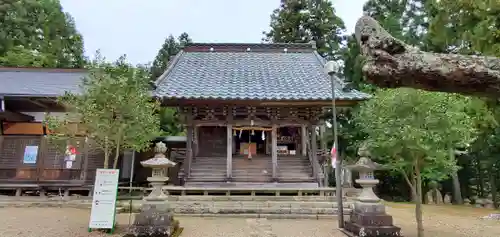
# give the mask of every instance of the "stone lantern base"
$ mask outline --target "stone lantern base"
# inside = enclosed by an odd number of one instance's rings
[[[166,204],[145,203],[142,207],[140,213],[136,214],[134,222],[129,228],[128,234],[124,237],[174,237],[178,236],[182,230],[179,225],[178,221],[174,220],[172,213],[168,209]]]
[[[385,213],[385,207],[381,202],[373,203],[363,203],[358,201],[354,203],[354,208],[350,216],[350,220],[345,222],[344,226],[345,230],[357,236],[370,237],[398,237],[402,236],[400,228],[393,225],[393,217]]]

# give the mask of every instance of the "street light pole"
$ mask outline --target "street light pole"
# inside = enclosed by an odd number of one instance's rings
[[[338,136],[336,106],[336,85],[335,81],[336,77],[335,74],[338,69],[338,64],[333,61],[328,61],[325,65],[325,70],[328,74],[331,80],[332,96],[332,129],[333,131],[334,145],[338,151]],[[343,195],[341,177],[341,169],[342,161],[337,151],[336,155],[336,165],[335,169],[336,187],[336,193],[338,213],[338,227],[342,229],[344,225],[343,204]]]

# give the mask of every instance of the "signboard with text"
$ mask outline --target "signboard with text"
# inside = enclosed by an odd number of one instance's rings
[[[94,187],[93,194],[92,206],[89,225],[89,231],[92,229],[114,229],[116,203],[117,191],[118,187],[119,171],[118,169],[97,169],[96,174]]]
[[[38,150],[38,146],[26,146],[25,149],[23,159],[23,163],[26,164],[36,164],[37,160]]]

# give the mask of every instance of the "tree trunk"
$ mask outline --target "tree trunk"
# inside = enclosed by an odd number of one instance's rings
[[[461,189],[461,187],[458,175],[458,170],[455,170],[451,175],[453,183],[453,195],[455,203],[455,204],[462,205],[463,203],[463,199]],[[456,161],[455,150],[450,146],[449,152],[450,158],[451,159]]]
[[[110,153],[108,145],[108,140],[106,137],[104,147],[104,162],[103,166],[104,169],[108,169],[109,167],[109,160],[110,156],[109,152]]]
[[[113,169],[116,169],[118,164],[118,161],[120,153],[120,142],[118,142],[116,147],[115,150],[115,155],[113,163]]]
[[[494,207],[496,208],[498,207],[497,190],[496,184],[495,165],[493,164],[490,169],[490,182],[492,199]]]
[[[422,205],[422,179],[420,171],[419,163],[417,161],[417,165],[415,166],[416,186],[416,192],[415,205],[416,203],[415,209],[415,213],[417,225],[417,236],[420,237],[424,237],[424,230],[422,212],[423,214]]]
[[[438,54],[421,51],[417,48],[409,45],[393,37],[372,18],[364,15],[356,24],[355,34],[363,56],[367,59],[363,68],[363,72],[368,81],[378,86],[387,88],[408,87],[433,91],[451,92],[472,95],[483,95],[497,98],[500,94],[500,59],[495,57],[488,57],[452,54]]]

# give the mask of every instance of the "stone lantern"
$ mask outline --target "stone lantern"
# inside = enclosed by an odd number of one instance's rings
[[[354,181],[363,187],[363,189],[359,196],[355,199],[354,206],[350,218],[350,220],[345,222],[345,230],[357,236],[370,237],[387,236],[401,236],[401,231],[399,227],[394,226],[392,216],[385,213],[385,206],[372,190],[380,181],[374,178],[374,171],[384,168],[383,166],[373,161],[369,158],[369,153],[363,146],[357,153],[361,156],[356,164],[345,166],[350,170],[359,172],[359,178]]]
[[[163,193],[162,188],[169,179],[167,175],[168,175],[168,168],[173,167],[177,164],[169,160],[166,156],[167,149],[166,145],[162,142],[158,142],[154,148],[155,152],[155,156],[147,160],[141,162],[141,165],[146,168],[152,168],[152,175],[146,179],[151,184],[152,188],[152,192],[148,196],[143,199],[146,201],[165,201],[168,197]]]
[[[155,147],[155,156],[152,158],[141,162],[142,167],[152,168],[152,175],[147,178],[152,187],[152,191],[148,196],[144,197],[144,203],[139,214],[136,215],[134,224],[130,226],[128,236],[139,237],[171,237],[179,228],[179,223],[173,219],[173,216],[168,206],[168,196],[163,193],[162,188],[166,181],[168,181],[167,172],[168,168],[177,165],[168,159],[165,154],[167,150],[166,144],[158,142]]]

